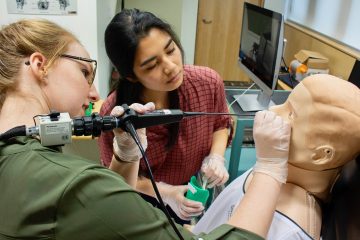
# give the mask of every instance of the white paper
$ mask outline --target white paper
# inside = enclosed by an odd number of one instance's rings
[[[7,9],[9,14],[27,14],[48,15],[72,15],[77,14],[77,0],[7,0]]]

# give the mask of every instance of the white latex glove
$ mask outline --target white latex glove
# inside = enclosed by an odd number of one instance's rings
[[[229,176],[228,172],[225,166],[224,165],[225,161],[224,157],[218,154],[213,153],[213,154],[208,155],[203,161],[201,168],[201,172],[203,173],[203,181],[207,181],[208,186],[206,187],[211,188],[217,185],[221,185],[225,183],[228,180]]]
[[[120,129],[114,129],[113,131],[115,136],[113,142],[113,150],[115,155],[121,159],[121,161],[127,162],[131,162],[138,161],[142,156],[141,152],[129,133],[125,132]],[[144,105],[137,103],[132,104],[128,107],[134,109],[138,113],[144,113],[155,110],[155,105],[151,102]],[[147,147],[147,141],[146,132],[145,128],[141,129],[136,130],[140,140],[141,144],[145,151]],[[110,115],[117,117],[123,115],[124,111],[123,107],[117,106],[111,111]]]
[[[170,206],[173,211],[175,212],[178,217],[184,220],[192,220],[190,219],[203,213],[204,207],[201,202],[199,202],[188,199],[184,196],[188,189],[188,185],[182,185],[176,186],[167,184],[163,182],[158,182],[157,185],[164,203]]]
[[[254,121],[253,135],[255,143],[257,160],[253,170],[255,172],[260,172],[269,175],[281,183],[285,183],[287,178],[287,172],[288,168],[287,165],[289,150],[291,128],[289,123],[285,122],[281,117],[270,111],[261,111],[256,114]]]

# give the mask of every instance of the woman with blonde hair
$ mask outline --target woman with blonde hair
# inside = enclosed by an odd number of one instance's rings
[[[126,132],[116,130],[114,143],[116,159],[120,159],[119,164],[128,170],[124,178],[108,169],[77,156],[63,154],[57,146],[43,146],[37,137],[27,136],[19,136],[10,138],[0,135],[0,239],[108,239],[191,239],[205,237],[209,239],[262,239],[258,236],[265,236],[281,184],[271,172],[255,174],[248,200],[229,223],[218,228],[210,234],[195,236],[179,225],[174,226],[174,230],[162,211],[151,206],[140,197],[126,182],[134,186],[136,182],[140,156],[136,145]],[[33,118],[38,115],[49,114],[52,109],[61,112],[68,112],[71,117],[83,115],[90,102],[98,101],[99,96],[93,84],[97,62],[89,58],[89,54],[73,35],[58,25],[46,20],[22,20],[3,27],[0,32],[0,89],[1,93],[0,130],[3,133],[19,125],[33,126]],[[290,128],[274,115],[263,113],[259,115],[259,137],[269,136],[273,139],[288,139],[289,134],[277,135],[278,128],[288,130]],[[154,110],[154,105],[150,103],[145,105],[137,104],[129,106],[139,113]],[[263,193],[267,193],[267,203],[251,211],[252,205],[261,201]],[[286,163],[288,150],[285,149],[275,165]],[[147,145],[144,129],[137,131],[143,146]],[[113,108],[112,115],[119,116],[125,111],[120,106]],[[262,149],[276,148],[277,141],[263,145]],[[111,161],[116,161],[114,155]]]

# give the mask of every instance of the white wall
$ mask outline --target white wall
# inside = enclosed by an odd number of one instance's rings
[[[360,51],[360,32],[359,30],[360,16],[359,12],[360,8],[360,1],[344,0],[291,0],[289,3],[289,10],[288,19],[313,30],[351,47],[359,53]]]
[[[264,8],[280,13],[284,14],[285,18],[286,18],[288,2],[287,0],[265,0],[264,4]]]
[[[106,55],[104,44],[104,32],[106,26],[115,13],[116,4],[116,0],[78,0],[77,5],[78,11],[76,15],[30,15],[8,14],[6,2],[5,0],[0,0],[0,26],[24,18],[45,18],[55,22],[69,30],[75,34],[88,51],[91,57],[98,60],[98,66],[97,75],[94,83],[99,91],[101,98],[105,98],[108,93],[108,85],[110,73],[110,63]]]
[[[185,63],[190,64],[194,64],[195,49],[196,37],[197,24],[198,4],[198,0],[183,0],[182,12],[181,27],[180,40],[183,46],[185,53]]]
[[[109,60],[106,53],[105,47],[104,36],[105,30],[108,24],[115,14],[116,12],[116,8],[117,0],[97,0],[97,41],[98,39],[97,47],[99,63],[101,59],[101,67],[97,74],[99,80],[98,89],[100,93],[102,99],[106,98],[109,92],[109,82],[111,77],[112,65]],[[87,1],[89,0],[84,0]]]
[[[98,69],[94,83],[99,91],[101,98],[105,99],[108,93],[109,81],[111,73],[111,64],[106,54],[104,43],[104,32],[108,23],[115,14],[117,6],[122,1],[116,0],[77,0],[78,13],[74,15],[30,15],[8,14],[6,0],[0,0],[0,26],[24,18],[45,18],[55,22],[74,33],[79,39],[88,51],[91,57],[98,60]],[[125,8],[138,8],[142,10],[150,11],[166,21],[171,25],[179,37],[185,52],[185,63],[190,64],[194,63],[198,2],[197,0],[125,0]]]

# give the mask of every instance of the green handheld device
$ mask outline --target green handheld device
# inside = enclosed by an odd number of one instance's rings
[[[209,191],[206,189],[204,189],[199,185],[195,176],[192,176],[190,181],[188,184],[189,188],[186,195],[186,199],[187,197],[188,199],[200,202],[205,206],[209,196]]]
[[[93,107],[93,103],[91,101],[88,107],[85,111],[85,116],[91,116],[92,111]]]

